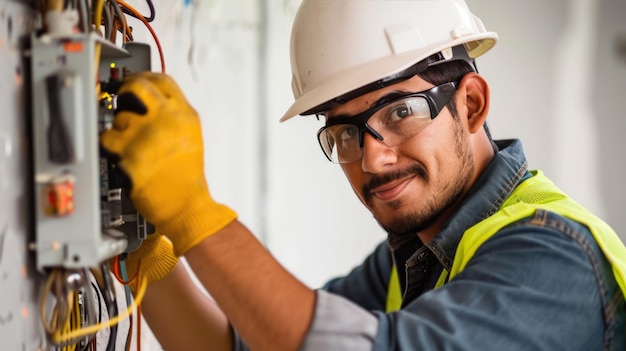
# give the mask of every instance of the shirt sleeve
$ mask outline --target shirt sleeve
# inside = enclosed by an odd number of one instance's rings
[[[387,314],[379,310],[369,310],[331,292],[319,291],[314,320],[303,344],[301,350],[566,350],[602,350],[604,321],[598,283],[598,271],[591,262],[599,259],[597,248],[585,226],[554,215],[543,225],[522,224],[501,231],[482,245],[463,271],[443,287],[426,292],[399,311]]]
[[[386,241],[381,243],[376,247],[375,251],[366,258],[362,264],[352,270],[349,274],[344,277],[333,279],[326,284],[323,289],[334,294],[340,295],[367,310],[379,310],[384,311],[386,302],[387,290],[392,264],[392,258]]]
[[[329,293],[318,289],[315,314],[312,326],[300,350],[304,351],[323,350],[371,350],[377,331],[377,318],[371,313],[350,301],[338,295]]]

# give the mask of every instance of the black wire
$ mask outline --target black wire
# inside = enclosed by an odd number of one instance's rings
[[[93,287],[96,292],[96,294],[98,297],[97,302],[98,300],[98,323],[101,323],[102,319],[102,303],[100,289],[95,283],[91,282],[92,287]]]
[[[132,315],[129,315],[129,328],[125,344],[126,348],[126,350],[130,350],[130,345],[132,340],[133,328],[133,320]],[[138,334],[137,337],[140,337]]]
[[[98,307],[98,317],[97,324],[101,323],[102,313],[102,303],[100,290],[98,286],[93,282],[91,282],[91,285],[97,297]],[[94,333],[93,338],[93,339],[88,341],[83,347],[80,351],[88,351],[93,344],[93,343],[96,339],[96,335]],[[93,347],[92,350],[96,350]]]
[[[144,18],[147,22],[151,22],[154,20],[155,16],[155,11],[154,6],[152,2],[152,0],[146,0],[146,2],[149,8],[150,14],[150,16],[148,17],[143,16]],[[137,18],[138,18],[136,15],[124,7],[122,5],[122,11],[126,14],[132,17]]]
[[[110,307],[108,308],[109,314],[109,319],[111,319],[118,315],[118,310],[117,306],[116,295],[113,284],[111,278],[111,273],[107,263],[101,264],[101,269],[104,287],[105,289],[103,293],[105,303]],[[117,324],[110,326],[110,334],[107,346],[105,351],[115,351],[115,344],[117,337],[117,333],[118,329]]]

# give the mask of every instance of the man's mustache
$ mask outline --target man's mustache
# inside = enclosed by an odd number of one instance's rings
[[[371,180],[362,186],[362,192],[367,202],[373,196],[372,191],[376,188],[396,180],[404,178],[409,176],[416,175],[422,178],[426,181],[428,181],[428,175],[425,170],[421,165],[415,165],[405,169],[392,172],[380,175],[374,176]]]

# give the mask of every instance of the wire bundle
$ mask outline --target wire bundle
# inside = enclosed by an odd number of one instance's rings
[[[89,341],[81,337],[65,337],[71,333],[73,329],[77,329],[84,324],[84,316],[93,319],[91,314],[85,314],[86,309],[84,305],[85,299],[78,296],[86,292],[91,293],[91,286],[87,286],[88,278],[88,274],[85,270],[73,271],[58,269],[53,269],[49,275],[44,287],[40,303],[40,317],[44,328],[52,345],[60,348],[64,351],[68,350],[73,351],[79,343],[86,345]],[[49,295],[53,296],[55,303],[49,316],[47,315],[46,310]],[[94,296],[90,294],[86,301],[94,304]],[[89,324],[93,324],[92,320]]]
[[[50,344],[64,351],[85,350],[95,350],[95,334],[102,329],[109,328],[111,332],[107,346],[107,351],[114,350],[118,323],[125,318],[130,317],[134,309],[138,310],[148,283],[142,279],[134,300],[127,294],[127,308],[123,313],[118,313],[115,292],[112,282],[108,264],[102,264],[100,271],[74,270],[56,268],[51,271],[44,285],[40,302],[40,318]],[[110,316],[107,320],[102,321],[101,311],[103,302]],[[130,349],[130,341],[132,334],[132,320],[126,342],[126,350]],[[97,284],[92,283],[90,277],[96,277]],[[96,310],[99,315],[96,322]],[[141,322],[138,317],[137,323]]]
[[[39,0],[39,8],[42,13],[49,11],[62,11],[68,9],[76,10],[79,15],[79,22],[77,28],[80,32],[86,33],[94,31],[107,40],[117,45],[117,34],[121,33],[121,41],[122,45],[129,41],[133,41],[132,28],[128,23],[125,15],[128,15],[140,21],[147,28],[154,40],[157,47],[161,64],[161,71],[165,74],[165,67],[164,56],[161,44],[157,35],[150,24],[155,19],[155,11],[152,0],[146,0],[150,13],[147,17],[143,15],[133,7],[124,1],[120,0],[95,0],[95,5],[90,7],[91,0]]]

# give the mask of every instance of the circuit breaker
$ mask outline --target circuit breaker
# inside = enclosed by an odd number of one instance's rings
[[[150,70],[150,46],[132,41],[118,47],[94,33],[78,33],[60,36],[32,34],[30,49],[32,97],[33,171],[37,268],[42,269],[49,267],[96,267],[105,260],[136,248],[151,230],[150,226],[133,208],[128,197],[130,185],[116,165],[115,156],[109,154],[99,146],[99,135],[111,126],[116,106],[115,94],[123,76],[129,72]]]

